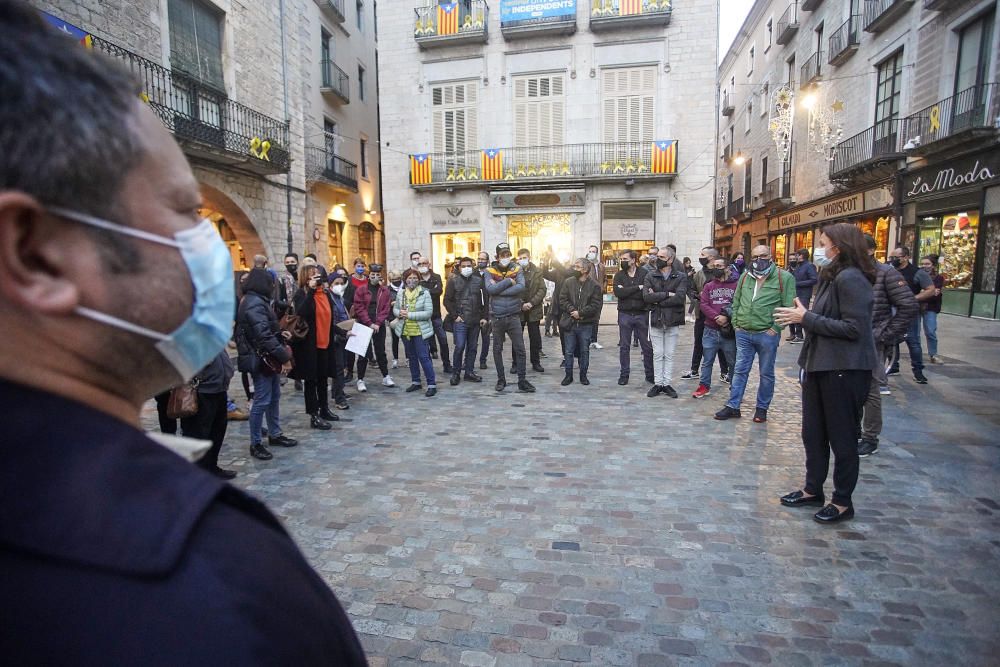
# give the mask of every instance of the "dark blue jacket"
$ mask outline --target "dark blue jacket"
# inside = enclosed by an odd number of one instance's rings
[[[142,431],[87,406],[0,380],[0,401],[11,407],[0,446],[4,462],[0,469],[0,654],[11,665],[366,665],[362,649],[341,606],[322,579],[314,572],[278,522],[261,503],[217,479],[146,437]]]
[[[808,308],[814,289],[818,282],[818,274],[814,264],[808,261],[797,265],[792,271],[796,281],[796,295],[800,300],[804,306]]]

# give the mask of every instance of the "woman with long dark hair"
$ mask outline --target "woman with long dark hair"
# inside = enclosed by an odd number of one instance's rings
[[[801,324],[806,336],[798,361],[802,371],[802,436],[806,457],[806,479],[803,488],[781,497],[781,504],[792,507],[816,505],[824,506],[813,517],[820,523],[834,523],[854,517],[852,497],[858,478],[857,430],[876,360],[872,328],[873,286],[876,276],[876,269],[861,231],[849,223],[838,223],[822,228],[814,261],[820,269],[819,285],[810,311],[797,297],[793,308],[776,308],[775,321],[780,325]],[[828,473],[831,450],[834,456],[834,490],[831,503],[825,504],[823,486]]]

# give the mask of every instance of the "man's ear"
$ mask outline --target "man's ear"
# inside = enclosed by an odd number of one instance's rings
[[[70,275],[76,264],[81,243],[69,237],[74,236],[65,224],[47,213],[33,197],[19,191],[2,191],[0,195],[0,296],[15,307],[45,315],[61,316],[70,314],[79,303],[79,290]]]

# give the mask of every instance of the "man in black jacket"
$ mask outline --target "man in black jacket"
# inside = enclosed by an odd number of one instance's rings
[[[491,329],[488,318],[486,324],[480,328],[480,337],[479,368],[484,371],[487,367],[487,358],[490,351]],[[485,274],[490,264],[490,255],[486,252],[480,252],[477,257],[475,272],[479,277],[485,281]],[[484,290],[483,294],[484,298],[484,302],[483,311],[484,317],[488,317],[490,312],[490,295]]]
[[[431,355],[435,359],[439,348],[444,372],[448,374],[452,374],[452,363],[449,353],[449,348],[446,333],[444,329],[441,310],[441,299],[444,289],[442,277],[431,269],[430,259],[421,255],[417,259],[416,268],[422,278],[420,283],[430,294],[433,306],[433,313],[431,321],[434,331],[434,336],[430,339]]]
[[[455,346],[452,377],[449,383],[453,386],[460,384],[463,367],[466,381],[481,382],[482,378],[475,373],[475,364],[480,328],[486,325],[485,312],[485,293],[482,277],[475,271],[472,258],[463,257],[458,260],[458,272],[450,277],[444,296],[444,305],[448,312],[448,316],[452,326]]]
[[[544,369],[541,365],[541,357],[542,343],[540,326],[546,290],[543,274],[540,268],[531,262],[530,250],[522,248],[518,252],[518,264],[524,273],[526,282],[526,289],[523,295],[524,302],[521,315],[522,329],[527,329],[529,341],[529,354],[532,370],[539,373],[543,373]]]
[[[593,278],[594,267],[589,259],[581,258],[574,262],[571,277],[566,278],[560,291],[560,329],[565,332],[566,347],[564,360],[565,376],[561,383],[565,387],[573,382],[574,353],[578,353],[580,361],[580,384],[589,385],[588,373],[589,367],[589,350],[594,327],[599,319],[603,301],[602,289]]]
[[[5,406],[0,473],[0,599],[3,603],[0,657],[10,665],[366,665],[364,654],[343,609],[275,517],[260,502],[192,464],[190,441],[157,441],[143,431],[141,414],[146,398],[189,379],[224,348],[233,311],[228,252],[208,224],[199,222],[200,189],[182,151],[150,107],[139,99],[140,87],[130,74],[49,26],[27,2],[0,1],[0,90],[10,93],[0,96],[5,158],[0,165],[0,300],[5,345],[0,346],[0,399]],[[259,300],[269,312],[270,282]],[[70,155],[87,156],[86,167],[65,157]]]
[[[620,253],[620,269],[615,275],[613,281],[615,295],[618,300],[618,315],[620,359],[620,374],[618,385],[628,385],[630,373],[630,343],[634,336],[638,338],[641,348],[646,381],[654,383],[652,348],[649,338],[647,316],[648,308],[643,298],[642,288],[647,272],[644,268],[638,266],[637,253],[631,249]]]
[[[550,245],[539,262],[545,279],[554,282],[554,289],[551,303],[552,315],[557,323],[561,318],[560,307],[560,292],[569,272],[557,258]],[[559,335],[561,351],[561,356],[565,358],[565,338],[560,330]],[[566,361],[562,361],[560,366],[564,367]]]
[[[655,265],[646,276],[643,287],[643,299],[651,307],[649,335],[652,340],[654,373],[654,385],[646,395],[653,398],[661,393],[673,398],[677,398],[677,392],[672,386],[673,359],[680,327],[685,322],[684,307],[688,291],[688,279],[682,265],[677,261],[673,250],[668,246],[660,249]]]

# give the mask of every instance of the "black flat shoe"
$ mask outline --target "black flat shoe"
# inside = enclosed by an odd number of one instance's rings
[[[843,511],[838,510],[836,506],[832,503],[827,505],[813,516],[814,520],[820,523],[829,524],[835,523],[851,519],[855,516],[853,506],[849,506]]]
[[[534,386],[526,380],[520,380],[518,383],[518,391],[525,393],[534,393],[536,390]],[[583,379],[580,380],[583,381]]]
[[[590,382],[587,376],[588,375],[581,374],[580,376],[580,380],[579,380],[582,385],[590,385]]]
[[[298,444],[297,440],[288,437],[283,434],[277,436],[268,438],[268,444],[274,446],[289,447],[293,447]]]
[[[543,367],[539,364],[533,364],[531,369],[535,372],[540,373],[544,373],[545,371],[544,367]]]
[[[659,385],[654,385],[647,391],[647,397],[655,397],[661,393],[662,389]]]
[[[755,409],[755,413],[753,419],[753,423],[763,423],[767,422],[767,410],[759,407]]]
[[[250,453],[252,457],[262,460],[270,460],[274,457],[269,450],[262,444],[251,445],[250,449]]]
[[[330,430],[332,427],[330,423],[322,419],[317,416],[312,416],[310,420],[310,428],[321,430]]]
[[[234,471],[221,468],[217,466],[213,469],[208,470],[208,472],[218,478],[226,480],[232,479],[236,477],[237,473]]]
[[[572,374],[566,374],[561,382],[561,386],[566,386],[570,385],[573,381],[574,379]]]
[[[503,392],[506,386],[506,382],[503,380],[498,380],[495,386],[495,391],[499,392]]]
[[[618,380],[618,384],[619,386],[623,386],[627,385],[629,380],[629,376],[627,375],[621,374]]]
[[[460,383],[461,379],[460,375],[454,373],[450,379],[450,385],[452,386],[456,386]]]
[[[481,370],[485,370],[487,369],[487,365],[485,362],[481,362],[479,366],[480,371]]]
[[[420,391],[422,389],[422,385],[418,384],[412,384],[404,391],[407,393],[411,393],[416,391]]]
[[[482,377],[474,373],[468,373],[464,375],[464,380],[466,381],[478,383],[482,382]]]
[[[331,422],[339,421],[341,419],[339,417],[326,407],[324,407],[319,411],[318,416],[324,420]]]
[[[780,498],[781,505],[792,507],[814,505],[821,506],[825,504],[825,499],[822,494],[811,496],[807,496],[800,490],[785,495]]]
[[[432,397],[436,395],[437,394],[437,390],[435,387],[431,387],[427,389],[425,393],[425,397]]]
[[[668,385],[661,389],[661,393],[665,394],[671,398],[678,398],[678,393],[674,390],[672,386]]]
[[[725,406],[714,415],[714,420],[726,420],[736,418],[741,418],[741,412],[739,409],[735,409],[728,406]]]

